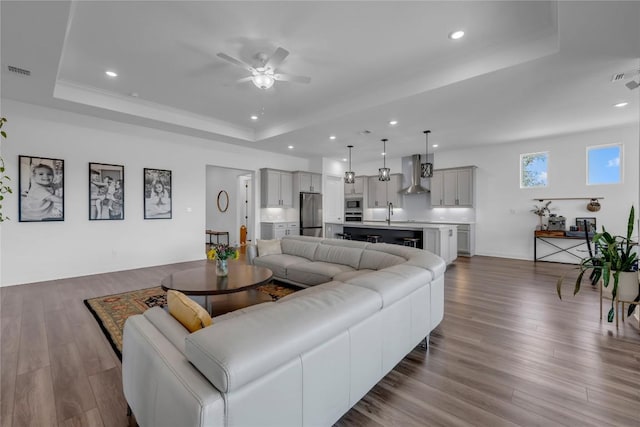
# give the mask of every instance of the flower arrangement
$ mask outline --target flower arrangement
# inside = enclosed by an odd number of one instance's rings
[[[550,213],[550,210],[549,205],[552,203],[549,200],[546,204],[538,206],[539,205],[534,205],[534,209],[530,211],[539,216],[539,224],[538,229],[541,230],[543,229],[543,220],[542,218],[548,213]]]
[[[217,260],[238,259],[239,255],[238,249],[227,244],[215,244],[217,245],[212,245],[211,249],[207,253],[207,260]]]

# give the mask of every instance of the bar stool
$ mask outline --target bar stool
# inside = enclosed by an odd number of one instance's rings
[[[336,236],[341,239],[346,240],[352,240],[352,236],[351,233],[335,233]]]
[[[403,238],[404,242],[404,246],[408,246],[412,247],[417,248],[418,245],[417,245],[420,240],[419,238],[412,238],[407,237]]]
[[[367,235],[367,242],[373,243],[377,243],[382,242],[382,237],[379,235]]]

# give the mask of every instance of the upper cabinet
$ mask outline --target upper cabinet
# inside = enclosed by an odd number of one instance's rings
[[[461,168],[435,170],[431,179],[431,207],[474,207],[474,178],[475,166],[470,166]]]
[[[391,174],[390,181],[379,181],[377,176],[372,176],[368,178],[368,199],[367,204],[368,208],[386,208],[388,203],[392,203],[394,207],[402,208],[403,197],[399,193],[402,183],[402,174]]]
[[[294,185],[295,189],[294,192],[309,192],[322,193],[322,174],[298,171],[293,173]]]
[[[261,207],[274,207],[291,208],[293,205],[293,178],[291,172],[269,169],[261,169]]]
[[[364,184],[366,177],[362,176],[356,176],[353,184],[344,184],[344,191],[345,197],[354,196],[364,196]]]

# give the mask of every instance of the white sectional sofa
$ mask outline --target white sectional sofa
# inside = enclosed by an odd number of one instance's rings
[[[212,326],[191,334],[163,309],[155,308],[128,319],[124,328],[122,369],[124,394],[140,426],[330,426],[343,415],[439,324],[443,317],[445,263],[441,258],[427,251],[399,246],[297,236],[282,239],[282,254],[250,257],[253,263],[270,266],[277,278],[309,286],[276,302],[263,303],[217,317]]]

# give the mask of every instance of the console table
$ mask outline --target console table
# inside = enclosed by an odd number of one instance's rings
[[[229,232],[225,231],[224,231],[205,230],[205,234],[208,235],[209,241],[209,245],[212,245],[212,236],[216,236],[216,244],[219,244],[219,240],[220,236],[222,236],[226,237],[227,243],[228,245],[229,243]]]
[[[577,260],[581,260],[587,255],[584,253],[577,254],[577,248],[587,244],[584,237],[572,236],[566,236],[562,231],[554,231],[534,230],[534,262],[540,261],[563,262],[561,261],[553,261],[545,259],[554,255],[564,253],[568,254]],[[547,247],[552,247],[553,252],[538,257],[538,245],[539,243]],[[558,239],[566,241],[571,241],[564,245],[560,246],[560,242],[553,242]]]

